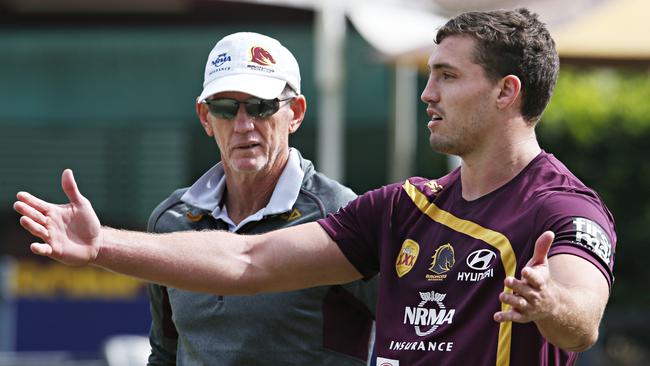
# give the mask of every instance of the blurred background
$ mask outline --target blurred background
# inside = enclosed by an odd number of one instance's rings
[[[458,12],[525,5],[540,14],[556,40],[563,65],[554,97],[537,130],[543,147],[560,158],[581,180],[598,191],[615,216],[619,238],[615,269],[616,282],[602,325],[599,343],[579,360],[580,365],[650,365],[650,299],[645,249],[650,243],[650,25],[646,19],[650,6],[646,0],[515,1],[511,0],[347,0],[223,1],[209,0],[0,0],[0,365],[127,365],[110,357],[117,335],[147,335],[150,316],[143,282],[93,268],[69,268],[29,255],[28,244],[34,239],[22,231],[11,207],[17,190],[25,190],[55,202],[66,202],[60,187],[61,170],[72,167],[83,193],[92,201],[104,224],[143,231],[150,211],[176,188],[189,185],[219,160],[217,146],[204,133],[194,113],[194,99],[200,94],[206,57],[217,40],[235,31],[256,31],[276,38],[294,53],[301,67],[303,93],[309,102],[306,121],[290,141],[323,172],[342,181],[359,193],[414,175],[438,178],[457,162],[429,150],[426,109],[418,97],[426,82],[426,59],[431,51],[436,28]]]

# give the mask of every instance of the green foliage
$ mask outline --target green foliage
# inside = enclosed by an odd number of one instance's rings
[[[585,70],[563,69],[553,99],[538,128],[539,138],[544,149],[554,154],[570,168],[574,174],[599,193],[615,218],[618,238],[615,267],[616,282],[613,288],[611,305],[615,307],[646,307],[650,305],[650,295],[646,289],[650,274],[647,270],[645,260],[650,237],[650,158],[650,73],[634,73],[616,70],[599,69]]]
[[[543,124],[549,131],[557,134],[568,133],[580,144],[585,145],[600,143],[607,139],[612,124],[616,124],[626,133],[633,135],[638,135],[650,129],[650,72],[634,72],[609,69],[598,69],[578,70],[574,68],[563,68],[561,72],[553,98],[543,118]]]

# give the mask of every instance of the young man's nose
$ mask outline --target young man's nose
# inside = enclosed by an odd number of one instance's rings
[[[440,98],[437,88],[434,81],[430,77],[421,95],[421,100],[426,104],[439,102]]]

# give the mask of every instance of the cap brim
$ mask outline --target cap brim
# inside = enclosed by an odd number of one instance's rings
[[[276,98],[281,94],[285,87],[286,81],[270,77],[266,77],[257,75],[237,74],[222,77],[213,81],[206,86],[197,101],[202,101],[214,94],[225,92],[239,92],[249,94],[256,97],[264,99],[272,99]]]

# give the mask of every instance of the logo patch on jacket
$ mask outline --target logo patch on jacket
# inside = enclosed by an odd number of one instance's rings
[[[204,215],[203,213],[193,214],[193,213],[188,211],[186,214],[186,218],[190,221],[192,222],[196,222],[201,221]]]
[[[298,210],[294,208],[292,212],[290,214],[288,213],[282,214],[280,217],[285,220],[288,221],[292,221],[301,217],[302,215]]]

